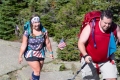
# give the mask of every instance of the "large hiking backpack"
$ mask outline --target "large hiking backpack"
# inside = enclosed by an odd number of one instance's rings
[[[80,33],[79,31],[78,38],[79,38],[82,31],[87,24],[90,24],[90,27],[93,29],[91,30],[94,43],[94,47],[96,47],[96,44],[94,38],[94,30],[95,22],[100,20],[101,11],[92,11],[87,13],[86,13],[84,17],[84,19],[82,23],[82,27],[80,29]]]

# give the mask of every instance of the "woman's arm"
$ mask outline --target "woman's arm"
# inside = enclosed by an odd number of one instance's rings
[[[24,35],[23,34],[22,43],[22,44],[20,48],[19,58],[22,57],[22,56],[24,53],[26,49],[28,41],[28,38]]]
[[[48,50],[49,50],[50,56],[53,60],[53,57],[54,59],[53,54],[51,43],[48,35],[49,34],[45,35],[45,43]]]

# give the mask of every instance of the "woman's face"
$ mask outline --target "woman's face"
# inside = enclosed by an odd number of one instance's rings
[[[36,16],[32,18],[31,21],[33,29],[38,30],[39,30],[40,22],[40,18],[37,16]]]
[[[32,22],[33,28],[33,29],[38,30],[40,25],[40,22],[34,22],[33,24]]]

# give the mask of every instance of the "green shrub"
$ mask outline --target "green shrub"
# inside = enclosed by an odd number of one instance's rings
[[[59,69],[59,71],[64,71],[66,69],[65,64],[62,64]]]
[[[77,39],[73,38],[71,39],[69,39],[67,43],[67,46],[62,50],[59,49],[57,50],[58,54],[58,58],[64,61],[75,61],[79,60],[79,53],[80,53],[77,47]]]
[[[115,54],[116,61],[117,67],[119,74],[120,76],[120,46],[118,46],[118,48]]]

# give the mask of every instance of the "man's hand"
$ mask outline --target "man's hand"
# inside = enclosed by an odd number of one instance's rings
[[[87,63],[91,63],[92,59],[90,56],[86,56],[85,59],[86,64]]]

